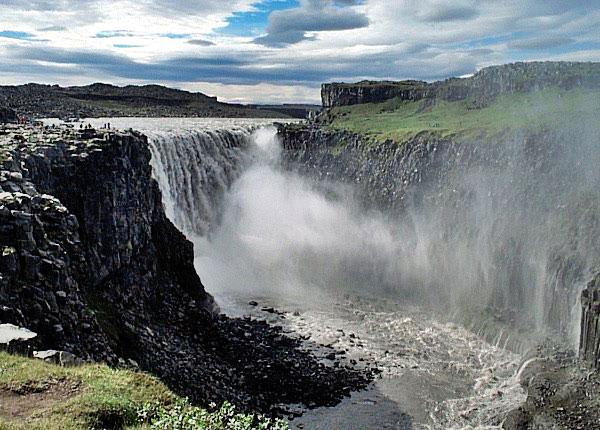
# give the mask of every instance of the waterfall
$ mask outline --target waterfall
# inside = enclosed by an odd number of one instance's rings
[[[596,214],[598,174],[594,140],[537,139],[540,150],[531,155],[532,144],[518,139],[494,146],[488,155],[484,144],[473,146],[486,162],[469,165],[447,154],[447,173],[440,176],[440,183],[419,182],[412,191],[419,203],[408,204],[400,214],[366,207],[356,200],[355,187],[335,181],[325,181],[291,171],[281,159],[281,148],[274,127],[253,123],[238,125],[224,122],[216,127],[182,127],[165,130],[141,129],[149,136],[154,174],[161,188],[168,217],[195,243],[196,267],[208,290],[213,294],[248,293],[270,296],[300,296],[308,299],[315,293],[330,290],[362,292],[430,304],[445,310],[446,316],[462,322],[495,338],[497,344],[519,341],[509,332],[499,335],[503,323],[541,332],[551,329],[569,335],[576,343],[579,306],[576,299],[598,254],[596,242],[598,228]],[[406,166],[399,161],[396,168],[377,173],[400,181]],[[315,161],[311,166],[321,174],[323,165]],[[336,166],[346,173],[349,163],[341,162]],[[323,158],[329,163],[336,158],[328,153]]]
[[[240,174],[249,157],[245,151],[249,145],[252,127],[234,130],[202,130],[163,134],[157,133],[149,133],[153,172],[163,192],[163,201],[167,215],[185,234],[195,236],[205,236],[218,221],[220,204],[225,193]]]

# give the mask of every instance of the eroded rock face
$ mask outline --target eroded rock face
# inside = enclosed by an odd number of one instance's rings
[[[588,284],[587,289],[582,292],[581,302],[582,306],[582,316],[580,340],[580,357],[587,362],[593,367],[600,369],[600,273]]]
[[[406,266],[398,276],[402,295],[414,282],[415,294],[447,305],[463,294],[469,306],[461,316],[480,306],[481,314],[499,324],[519,327],[519,332],[541,331],[566,336],[575,332],[574,312],[581,285],[587,281],[589,269],[600,256],[600,247],[595,239],[600,234],[599,213],[595,190],[583,173],[592,171],[595,152],[593,139],[574,152],[574,138],[566,131],[527,132],[518,130],[493,137],[478,137],[472,140],[442,137],[434,133],[421,133],[405,142],[375,142],[355,134],[318,127],[288,125],[280,127],[279,134],[284,146],[283,158],[289,167],[322,183],[341,181],[349,185],[366,207],[379,209],[407,230],[402,239],[408,243],[423,243],[427,270],[416,270],[413,278],[403,275],[424,262],[411,260],[414,253],[407,247],[402,259]],[[478,268],[471,284],[460,275],[474,267]],[[514,348],[521,350],[531,343],[524,335]],[[454,262],[443,268],[436,263],[448,258]],[[469,319],[467,323],[480,326],[482,321]],[[519,339],[519,335],[511,335],[511,343]],[[576,162],[582,168],[573,174]],[[454,276],[461,281],[454,284],[450,281]],[[543,224],[531,220],[544,218]]]
[[[338,106],[344,106],[367,103],[377,103],[397,97],[403,100],[408,100],[415,101],[423,98],[429,93],[428,89],[429,85],[425,82],[419,81],[381,82],[362,81],[354,84],[335,83],[327,84],[323,84],[321,90],[322,104],[324,108],[330,108]]]
[[[81,357],[115,363],[118,356],[136,355],[130,340],[129,327],[140,321],[144,321],[180,310],[179,305],[193,303],[201,313],[213,311],[214,301],[205,291],[193,267],[193,247],[165,216],[158,186],[152,178],[149,163],[150,155],[145,138],[137,134],[99,133],[92,130],[53,130],[8,128],[2,143],[3,167],[0,175],[1,254],[0,301],[2,305],[0,320],[26,326],[39,333],[39,346],[70,351]],[[179,304],[169,303],[164,296],[177,297]]]
[[[38,192],[34,184],[24,176],[24,172],[14,153],[6,153],[0,176],[0,187],[4,190],[0,194],[0,322],[11,323],[29,328],[40,335],[33,341],[37,347],[55,347],[72,351],[84,357],[111,362],[115,362],[115,357],[91,310],[86,304],[82,293],[84,276],[88,269],[79,237],[77,220],[55,197]]]

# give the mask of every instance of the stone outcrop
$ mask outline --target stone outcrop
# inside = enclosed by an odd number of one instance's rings
[[[21,163],[21,158],[13,149],[25,143],[16,137],[17,141],[3,142],[2,167],[0,174],[0,245],[2,252],[0,259],[0,322],[10,323],[29,328],[40,335],[34,340],[36,347],[53,347],[69,350],[83,357],[116,363],[116,358],[108,344],[108,340],[100,328],[90,308],[85,304],[83,279],[88,271],[79,237],[77,220],[55,197],[39,192],[29,178]],[[10,134],[4,138],[11,139]]]
[[[0,123],[15,122],[18,120],[16,113],[13,109],[6,108],[0,106]]]
[[[1,319],[29,327],[39,334],[40,346],[70,351],[83,358],[113,362],[119,357],[127,356],[131,346],[127,328],[134,320],[153,318],[168,310],[163,296],[178,297],[201,310],[213,311],[214,301],[205,291],[194,269],[192,246],[164,215],[159,187],[151,177],[150,154],[145,137],[137,134],[97,133],[92,130],[54,132],[50,130],[12,133],[9,128],[2,144],[4,160],[0,184],[3,191],[0,195],[2,224],[2,271],[0,300],[3,304]]]
[[[323,84],[321,90],[322,104],[324,108],[330,108],[338,106],[344,106],[367,103],[376,103],[397,97],[403,100],[409,100],[414,101],[422,99],[428,92],[428,83],[420,81],[404,81],[396,82],[384,81],[380,82],[370,81],[364,81],[353,84],[337,83]]]
[[[380,82],[364,81],[353,84],[337,83],[322,85],[322,106],[327,108],[365,103],[377,103],[394,98],[413,101],[423,99],[454,101],[472,98],[475,104],[481,106],[485,105],[501,94],[509,94],[536,91],[553,85],[563,89],[582,88],[598,88],[600,84],[600,63],[548,62],[522,62],[504,65],[488,67],[467,78],[452,78],[444,81],[429,83],[418,81]]]
[[[593,367],[600,369],[600,273],[589,283],[587,288],[582,293],[581,301],[582,307],[582,316],[580,342],[580,357],[587,362]]]

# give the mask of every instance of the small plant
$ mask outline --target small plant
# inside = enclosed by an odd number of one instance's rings
[[[237,413],[234,406],[226,401],[220,409],[212,413],[204,409],[190,405],[187,400],[183,400],[166,407],[159,404],[146,403],[138,412],[138,418],[141,423],[149,424],[151,430],[274,430],[289,430],[288,424],[282,420],[269,418],[261,415]]]

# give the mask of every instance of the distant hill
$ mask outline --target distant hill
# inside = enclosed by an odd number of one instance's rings
[[[174,117],[252,117],[269,118],[294,116],[285,109],[270,109],[218,102],[216,97],[210,97],[201,93],[194,93],[158,85],[130,86],[121,87],[99,83],[86,86],[68,87],[61,87],[57,85],[43,85],[31,83],[17,86],[0,86],[0,105],[13,109],[20,115],[36,117],[56,117],[64,119],[71,118],[131,116]]]

